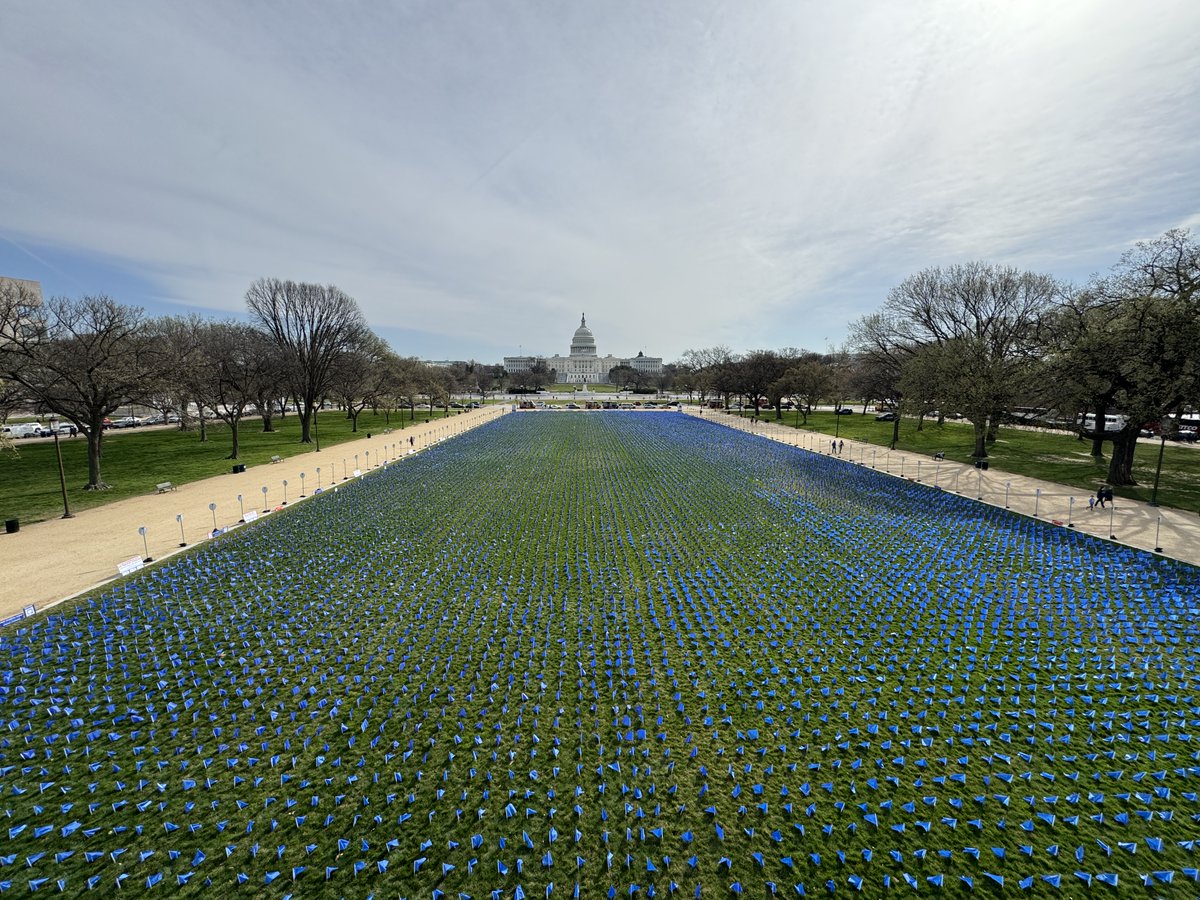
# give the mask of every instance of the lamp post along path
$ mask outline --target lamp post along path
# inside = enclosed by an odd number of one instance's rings
[[[64,511],[61,518],[65,519],[74,518],[74,516],[71,512],[65,479],[65,474],[61,451],[61,447],[59,442],[58,421],[55,417],[50,418],[50,426],[52,431],[58,468]]]

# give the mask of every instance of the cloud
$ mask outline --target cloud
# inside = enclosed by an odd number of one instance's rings
[[[1180,36],[1200,26],[1200,7],[1185,2],[1093,3],[740,4],[680,2],[663,4],[419,3],[390,8],[375,4],[17,5],[6,11],[8,38],[0,66],[7,163],[0,175],[4,235],[15,242],[108,260],[152,285],[143,301],[239,312],[246,285],[264,275],[333,282],[358,298],[373,325],[416,342],[401,353],[496,359],[520,346],[563,351],[579,311],[587,310],[603,352],[677,355],[688,346],[822,346],[841,339],[850,320],[877,307],[891,285],[924,266],[984,257],[1075,278],[1110,265],[1130,241],[1196,218],[1199,63]]]

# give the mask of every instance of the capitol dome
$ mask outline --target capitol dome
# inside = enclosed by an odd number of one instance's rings
[[[570,347],[570,357],[596,357],[597,353],[595,340],[593,334],[586,325],[586,316],[581,314],[581,324],[574,334]]]

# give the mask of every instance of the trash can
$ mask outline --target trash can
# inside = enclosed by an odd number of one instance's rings
[[[19,531],[19,519],[13,519],[5,520],[5,532],[8,534],[12,534]]]
[[[239,463],[232,466],[232,474],[244,473],[246,470],[246,465]]]

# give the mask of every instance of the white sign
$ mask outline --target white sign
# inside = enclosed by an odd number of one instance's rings
[[[244,520],[247,523],[253,522],[257,519],[259,514],[256,510],[251,510],[245,513]]]
[[[118,569],[119,575],[124,576],[141,569],[145,566],[142,557],[135,556],[119,564]]]
[[[36,611],[36,607],[32,604],[28,604],[23,607],[23,613],[26,618],[31,617],[35,615]]]
[[[362,470],[356,469],[352,472],[353,477],[357,477],[361,476],[361,471]]]

